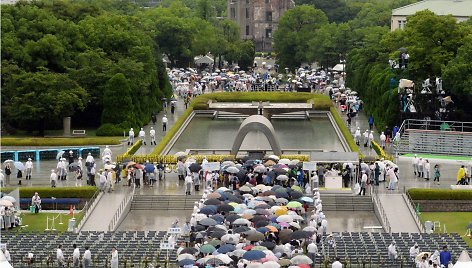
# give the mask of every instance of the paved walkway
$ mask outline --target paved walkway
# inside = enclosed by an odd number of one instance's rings
[[[383,208],[386,214],[391,227],[391,232],[405,232],[418,233],[419,230],[412,215],[410,213],[408,207],[403,198],[402,194],[379,194],[379,198]]]
[[[108,231],[108,227],[120,204],[125,199],[128,194],[128,192],[120,187],[112,193],[105,193],[95,207],[82,227],[82,231]]]

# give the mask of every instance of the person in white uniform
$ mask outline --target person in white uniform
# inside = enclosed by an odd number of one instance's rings
[[[128,145],[133,145],[134,143],[134,136],[135,134],[133,128],[131,128],[129,132]]]
[[[150,133],[151,145],[154,145],[152,144],[157,145],[156,142],[155,131],[152,126],[150,129],[149,135]]]
[[[141,128],[138,135],[139,139],[143,140],[142,141],[142,144],[145,145],[146,145],[145,132],[143,128]]]
[[[25,164],[25,172],[26,180],[31,180],[32,173],[33,167],[32,159],[30,158],[28,158],[27,162]]]
[[[117,247],[113,247],[112,249],[111,256],[111,268],[117,268],[119,267],[118,256],[118,252],[116,248]]]

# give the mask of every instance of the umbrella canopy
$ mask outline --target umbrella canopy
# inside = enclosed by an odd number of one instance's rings
[[[200,213],[207,215],[214,214],[217,212],[217,207],[212,205],[208,205],[206,206],[201,209],[200,208]]]
[[[292,201],[288,203],[287,206],[289,208],[297,208],[302,207],[302,204],[300,202],[296,201]]]
[[[291,263],[296,265],[305,264],[312,264],[313,262],[308,256],[302,255],[298,255],[294,257],[290,260]]]
[[[230,244],[225,244],[223,245],[217,250],[219,253],[226,254],[226,253],[234,251],[237,248],[234,245]]]
[[[289,223],[293,221],[293,218],[289,215],[282,215],[276,218],[277,223],[278,222],[284,222]]]
[[[269,160],[265,162],[264,165],[265,166],[267,167],[272,166],[276,164],[277,163],[272,160]]]
[[[226,220],[231,223],[232,223],[236,220],[241,218],[242,217],[236,214],[233,214],[228,216],[227,215]]]
[[[276,177],[276,180],[283,181],[287,181],[289,179],[288,176],[284,175],[280,175]]]
[[[73,163],[68,165],[68,169],[71,171],[76,171],[80,168],[78,164],[79,163]]]
[[[179,157],[185,156],[188,154],[186,153],[181,151],[176,153],[175,152],[174,156]]]
[[[200,225],[207,226],[213,226],[217,224],[217,223],[214,219],[208,218],[204,218],[206,219],[202,219],[199,223]]]
[[[264,235],[262,233],[258,232],[255,232],[247,236],[247,239],[250,241],[256,242],[257,241],[262,241],[264,239]]]
[[[245,185],[241,187],[238,189],[242,192],[247,193],[252,192],[252,190],[249,186]]]
[[[301,239],[305,239],[311,237],[311,233],[310,233],[306,231],[303,231],[299,230],[297,231],[296,231],[292,233],[291,234],[291,238],[295,240]]]
[[[242,233],[252,230],[249,227],[245,226],[241,226],[239,227],[238,227],[234,229],[233,230],[234,233]]]
[[[184,259],[180,261],[178,261],[178,265],[181,267],[189,265],[193,265],[195,262],[194,260],[190,259]]]
[[[265,247],[270,250],[273,250],[275,247],[277,245],[273,242],[269,241],[265,241],[260,244],[260,245]]]
[[[204,204],[207,205],[217,205],[215,206],[221,205],[222,202],[220,200],[216,199],[209,199],[205,201]]]
[[[288,165],[292,163],[291,162],[289,159],[285,158],[281,159],[277,162],[280,164]]]
[[[189,170],[192,172],[197,172],[201,170],[202,169],[201,165],[200,165],[196,163],[193,163],[189,165]]]
[[[217,192],[214,192],[210,194],[206,197],[209,199],[217,199],[221,197],[221,194]]]
[[[126,166],[126,168],[129,168],[137,164],[137,163],[133,161],[129,161]]]
[[[259,173],[263,173],[267,171],[267,168],[263,165],[256,165],[253,170],[255,171],[253,172]]]
[[[278,156],[274,155],[269,155],[267,158],[271,160],[278,161],[280,158]]]
[[[23,163],[16,161],[18,162],[14,162],[14,165],[16,169],[23,171],[25,168]]]
[[[226,204],[224,204],[217,207],[217,209],[218,212],[229,212],[234,210],[234,207],[230,205]]]
[[[178,261],[185,260],[185,259],[196,260],[195,256],[193,254],[185,253],[181,254],[183,253],[181,253],[177,258]]]
[[[237,167],[233,166],[228,166],[230,167],[227,167],[225,171],[229,173],[230,173],[234,174],[239,173],[239,169]]]
[[[186,247],[188,248],[184,248],[180,253],[181,254],[191,254],[193,255],[199,252],[199,250],[193,247]]]
[[[213,245],[209,244],[207,244],[203,245],[200,249],[200,252],[205,253],[211,253],[215,251],[216,249]]]
[[[472,262],[468,253],[466,250],[463,250],[460,255],[456,263],[453,267],[456,268],[463,268],[472,267]]]
[[[0,205],[2,206],[9,207],[13,206],[13,203],[10,201],[5,199],[1,199],[0,201]]]
[[[15,198],[11,196],[4,196],[3,195],[2,200],[7,200],[11,202],[12,203],[16,203],[17,200]]]
[[[305,196],[304,196],[300,198],[301,201],[309,203],[313,203],[313,199],[309,197]]]
[[[237,256],[235,257],[241,258],[247,251],[242,249],[238,249],[230,253],[233,256]]]
[[[263,251],[255,250],[250,250],[243,254],[242,258],[251,261],[256,261],[261,259],[265,257],[266,255]]]
[[[59,151],[56,156],[56,160],[60,160],[65,152],[66,151]]]

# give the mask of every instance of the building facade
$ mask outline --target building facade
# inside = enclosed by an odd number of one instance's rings
[[[268,52],[272,51],[273,34],[277,28],[279,20],[283,13],[294,6],[293,0],[228,0],[227,10],[228,18],[236,22],[240,28],[240,37],[243,39],[249,39],[254,41],[256,47],[256,51],[264,52]]]
[[[391,23],[391,31],[398,29],[403,29],[407,22],[407,17],[414,14],[419,11],[428,10],[438,15],[451,15],[456,18],[458,22],[464,21],[469,19],[472,15],[472,0],[425,0],[392,10]]]

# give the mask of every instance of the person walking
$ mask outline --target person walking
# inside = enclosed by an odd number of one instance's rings
[[[85,166],[87,167],[87,171],[90,172],[90,171],[94,166],[95,162],[94,164],[94,158],[90,152],[89,152],[86,158],[86,161]]]
[[[437,182],[438,186],[440,184],[439,180],[440,180],[441,173],[440,172],[440,168],[438,164],[437,163],[434,167],[434,182],[438,181]]]
[[[389,176],[389,181],[390,181],[388,190],[395,190],[396,184],[398,182],[398,178],[397,174],[398,168],[395,168],[391,167],[387,172],[388,178]]]
[[[35,192],[34,196],[32,198],[32,206],[34,206],[35,211],[34,209],[35,214],[39,213],[41,205],[41,199],[38,193],[39,192]]]
[[[440,263],[441,267],[448,267],[448,266],[451,262],[451,255],[449,251],[448,250],[447,246],[444,246],[442,251],[440,253]]]
[[[397,242],[393,241],[392,242],[388,247],[388,255],[389,259],[393,261],[397,258],[397,254],[396,243]]]
[[[424,175],[423,173],[424,177],[423,178],[429,181],[430,177],[430,164],[428,159],[425,159],[424,162]]]
[[[130,128],[128,141],[128,145],[133,145],[134,141],[134,136],[135,134],[133,128]]]
[[[62,250],[62,245],[60,244],[57,249],[56,252],[56,258],[58,267],[64,267],[65,258]]]
[[[370,130],[372,130],[374,125],[374,119],[372,115],[370,115],[368,119],[369,129]]]
[[[189,195],[191,195],[191,191],[193,182],[193,179],[191,175],[189,173],[185,178],[185,185],[186,193],[184,194]]]
[[[145,145],[146,145],[145,134],[145,132],[143,128],[141,128],[138,135],[139,139],[143,140],[142,141],[142,144]]]
[[[32,173],[33,167],[32,159],[30,158],[28,158],[27,162],[25,164],[25,176],[26,180],[31,180]]]
[[[10,177],[12,173],[11,170],[11,166],[9,162],[5,164],[5,184],[8,185],[10,184]]]
[[[423,178],[424,176],[424,160],[420,157],[418,161],[418,178]]]
[[[101,192],[105,192],[105,188],[106,182],[107,181],[106,174],[102,171],[104,170],[100,170],[99,173],[99,186],[100,186],[99,188]]]
[[[149,135],[150,133],[150,139],[151,145],[157,145],[156,142],[155,131],[152,126],[150,129]]]
[[[386,136],[383,131],[380,136],[380,147],[381,145],[382,149],[385,149],[386,143]]]
[[[136,188],[140,188],[141,186],[141,181],[143,178],[143,172],[140,168],[136,168],[135,173],[135,184]]]
[[[411,247],[410,247],[409,251],[409,255],[412,262],[415,262],[416,261],[416,257],[419,253],[419,247],[417,243],[416,243]]]
[[[357,130],[356,130],[354,135],[356,143],[359,147],[360,143],[361,135],[360,127],[357,127]]]
[[[69,166],[73,163],[74,163],[74,155],[72,150],[69,151],[68,160],[68,164],[69,162],[68,166]],[[71,171],[70,168],[71,167],[69,167],[69,171]]]
[[[119,267],[118,256],[118,252],[116,248],[117,247],[113,247],[112,249],[111,256],[111,268],[117,268]]]
[[[56,187],[57,183],[58,175],[57,175],[55,170],[53,170],[55,169],[51,170],[50,181],[51,187],[54,188]]]
[[[76,244],[73,244],[73,249],[74,247],[72,259],[73,261],[73,267],[80,267],[80,251]]]
[[[19,180],[18,185],[21,185],[21,181],[23,174],[21,170],[19,169],[18,168],[17,176],[18,182]]]
[[[362,170],[362,175],[360,185],[360,190],[359,195],[363,195],[365,196],[366,189],[367,183],[368,178],[365,170]]]
[[[167,130],[167,126],[168,120],[165,114],[162,119],[162,128],[163,132],[166,132]]]
[[[182,160],[178,160],[177,165],[177,171],[179,180],[184,180],[185,178],[185,169],[184,164]]]
[[[85,246],[85,251],[83,255],[83,266],[84,268],[88,268],[92,267],[92,262],[91,251],[89,250],[89,246]]]
[[[368,141],[368,147],[371,148],[372,148],[372,143],[374,140],[373,130],[371,130],[369,134]]]
[[[412,165],[415,177],[416,175],[417,177],[418,167],[419,159],[418,159],[416,154],[415,154],[412,160]]]
[[[363,137],[364,147],[368,147],[369,133],[369,131],[367,130],[363,133]]]

